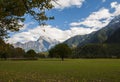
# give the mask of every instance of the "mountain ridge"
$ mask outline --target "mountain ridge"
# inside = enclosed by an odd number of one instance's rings
[[[13,45],[15,47],[19,47],[25,50],[26,51],[30,50],[31,49],[35,50],[37,52],[43,52],[48,50],[52,47],[59,43],[60,42],[54,39],[49,38],[49,37],[44,36],[40,36],[38,40],[36,41],[30,41],[25,43],[21,43],[19,42]]]
[[[120,15],[118,16],[117,16],[111,20],[111,21],[108,25],[97,31],[93,32],[89,34],[83,35],[78,35],[71,38],[65,41],[64,43],[68,44],[70,47],[75,47],[80,46],[91,43],[102,43],[108,39],[119,27],[120,29]]]

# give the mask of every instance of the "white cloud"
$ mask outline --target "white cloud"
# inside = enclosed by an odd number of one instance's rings
[[[112,2],[111,5],[111,9],[115,9],[116,10],[112,13],[110,13],[109,9],[103,8],[102,8],[99,10],[90,14],[89,16],[82,21],[78,22],[72,22],[70,25],[71,27],[82,26],[80,25],[85,26],[89,28],[93,28],[97,30],[100,29],[105,26],[110,22],[112,18],[118,15],[120,15],[120,4],[116,2]]]
[[[116,2],[112,2],[111,4],[111,8],[116,8],[118,3]]]
[[[54,0],[52,3],[56,9],[62,9],[67,8],[73,6],[81,7],[83,3],[85,0],[55,0],[57,1]]]
[[[117,2],[112,2],[111,4],[111,8],[114,8],[115,10],[114,14],[113,12],[114,16],[116,16],[120,14],[120,4]]]
[[[91,28],[78,27],[73,27],[69,30],[72,36],[71,37],[75,36],[76,35],[81,35],[88,34],[96,30]]]
[[[23,31],[27,29],[28,26],[29,28],[29,26],[34,24],[34,22],[31,22],[24,24],[21,22],[20,23],[22,26],[23,24],[23,27],[19,29]]]
[[[33,29],[31,29],[26,32],[24,32],[18,33],[14,35],[10,38],[8,40],[9,43],[13,43],[20,42],[24,43],[30,41],[35,41],[41,36],[49,37],[53,39],[55,39],[61,42],[65,41],[66,40],[71,37],[75,36],[76,35],[82,35],[87,34],[93,31],[94,31],[94,29],[88,28],[84,28],[80,27],[82,28],[75,27],[68,30],[61,30],[55,27],[53,27],[49,25],[47,26],[39,26]]]
[[[99,29],[105,26],[109,23],[110,20],[112,15],[109,11],[108,9],[103,8],[99,10],[99,11],[91,13],[87,18],[80,22],[74,22],[69,25],[73,27],[76,26],[78,26],[83,25],[87,27],[95,28],[99,28]]]

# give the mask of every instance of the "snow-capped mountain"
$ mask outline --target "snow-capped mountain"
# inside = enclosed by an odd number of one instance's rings
[[[48,37],[44,36],[40,36],[38,40],[36,41],[31,41],[24,43],[24,44],[19,42],[15,44],[14,43],[14,47],[18,47],[22,48],[26,51],[30,50],[31,49],[35,50],[37,52],[41,52],[49,50],[49,49],[59,43],[60,42],[54,39],[52,39]]]

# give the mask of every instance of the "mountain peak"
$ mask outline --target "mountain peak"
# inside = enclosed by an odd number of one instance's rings
[[[43,40],[43,39],[46,39],[46,37],[45,36],[40,36],[38,40]],[[47,37],[48,38],[48,37]]]
[[[27,51],[31,49],[35,50],[37,52],[41,52],[49,50],[49,49],[59,43],[60,42],[54,39],[52,39],[48,37],[44,36],[40,36],[38,40],[36,41],[30,41],[23,44],[22,45],[19,41],[19,45],[18,43],[14,44],[15,47],[19,47],[25,49],[25,51]]]

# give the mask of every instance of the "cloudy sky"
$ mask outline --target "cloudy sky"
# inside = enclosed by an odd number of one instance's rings
[[[48,15],[51,15],[55,17],[55,20],[47,21],[48,26],[39,26],[36,21],[32,19],[29,15],[25,15],[26,19],[25,23],[24,21],[24,26],[19,32],[11,33],[10,32],[10,37],[8,40],[9,43],[13,43],[20,42],[24,43],[30,41],[36,41],[40,36],[44,36],[49,37],[53,39],[55,39],[61,42],[65,41],[67,39],[76,35],[81,35],[88,34],[92,32],[100,29],[107,25],[111,20],[114,17],[118,15],[120,15],[120,0],[57,0],[57,3],[59,3],[59,5],[53,2],[52,2],[55,7],[52,10],[48,11],[47,12]]]

